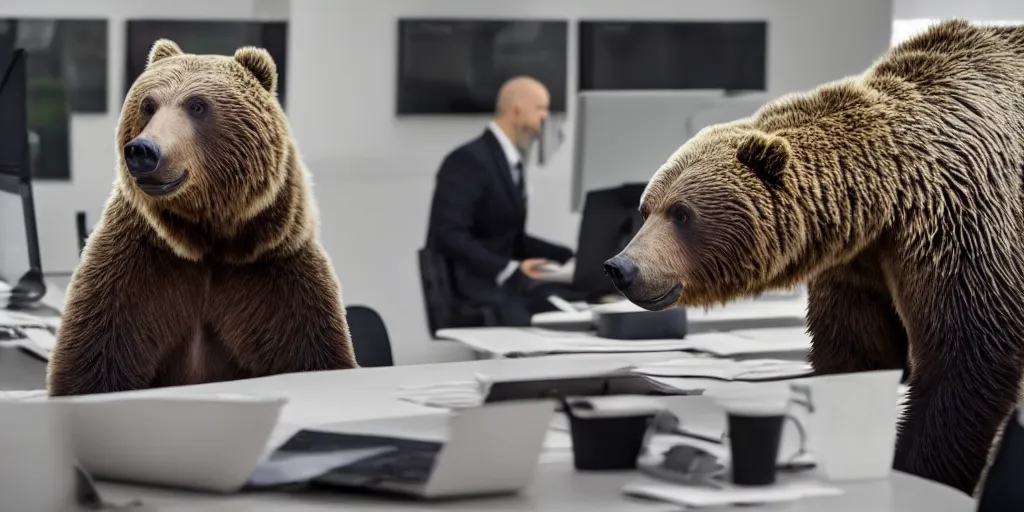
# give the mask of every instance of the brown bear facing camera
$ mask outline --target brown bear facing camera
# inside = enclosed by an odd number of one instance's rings
[[[65,311],[48,368],[49,395],[75,395],[211,382],[292,372],[354,368],[356,364],[337,280],[327,255],[319,243],[317,219],[309,179],[276,96],[277,66],[265,49],[240,48],[233,57],[184,54],[174,42],[159,39],[151,49],[145,71],[132,86],[125,101],[117,130],[118,168],[115,183],[101,219],[90,238],[67,291]]]
[[[909,394],[896,449],[895,467],[972,493],[983,471],[995,435],[1019,399],[1024,352],[1024,27],[977,27],[956,19],[933,27],[894,48],[861,75],[772,101],[749,118],[706,128],[678,149],[654,175],[641,201],[644,226],[623,252],[605,263],[609,275],[628,300],[654,311],[675,305],[709,306],[774,289],[808,283],[808,331],[813,338],[810,361],[819,374],[909,368]]]

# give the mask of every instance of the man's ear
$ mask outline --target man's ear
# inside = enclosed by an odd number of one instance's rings
[[[147,60],[147,68],[156,62],[165,58],[184,54],[183,52],[177,44],[168,39],[158,39],[151,48]]]
[[[278,79],[276,64],[267,50],[262,48],[247,46],[238,49],[234,55],[235,60],[238,62],[254,76],[264,89],[271,93],[275,93]]]
[[[791,152],[788,141],[784,138],[756,130],[743,136],[739,143],[736,155],[738,160],[744,165],[749,168],[764,182],[771,185],[782,186],[784,173],[789,161]]]

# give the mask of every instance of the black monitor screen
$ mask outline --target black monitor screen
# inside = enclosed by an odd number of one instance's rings
[[[583,21],[579,28],[579,90],[675,90],[702,89],[740,91],[762,91],[766,90],[768,29],[766,22],[633,22]]]
[[[567,23],[563,21],[438,19],[401,19],[398,23],[399,53],[397,79],[397,114],[456,114],[493,112],[498,89],[507,79],[522,75],[531,76],[544,84],[551,95],[551,112],[564,112],[566,108],[567,80]]]
[[[282,107],[286,108],[287,78],[287,22],[240,21],[218,20],[129,20],[127,27],[126,47],[127,53],[125,83],[125,95],[137,78],[145,69],[149,52],[157,39],[166,38],[175,42],[185,53],[198,54],[233,55],[236,50],[244,45],[265,48],[275,61],[278,73],[278,100]]]
[[[610,278],[605,275],[604,262],[621,252],[637,233],[645,221],[639,211],[640,200],[647,183],[628,183],[618,187],[594,190],[587,193],[583,209],[578,241],[576,262],[572,287],[587,294],[587,301],[598,302],[605,296],[613,296],[618,294]]]
[[[23,50],[7,51],[0,49],[0,174],[27,177],[30,172],[28,151],[26,54]]]
[[[0,175],[0,242],[0,280],[14,287],[32,268],[29,247],[29,238],[26,226],[25,207],[21,191],[23,184],[22,180],[14,176]]]

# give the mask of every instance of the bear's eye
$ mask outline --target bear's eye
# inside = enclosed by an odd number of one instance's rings
[[[206,114],[208,109],[206,103],[202,99],[196,98],[192,98],[186,103],[186,107],[190,115],[197,118],[201,118]]]
[[[671,207],[668,213],[674,222],[681,224],[685,224],[689,222],[692,217],[692,213],[689,208],[684,205],[676,204]]]
[[[154,115],[157,109],[155,101],[147,97],[143,101],[141,105],[141,113],[146,117],[150,117]]]

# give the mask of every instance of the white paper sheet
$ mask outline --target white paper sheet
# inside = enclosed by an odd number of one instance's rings
[[[770,359],[758,359],[739,361],[728,359],[704,358],[680,358],[671,360],[634,367],[632,371],[639,374],[656,377],[683,378],[709,378],[723,380],[763,380],[783,378],[796,378],[810,375],[814,370],[807,362]]]
[[[35,327],[26,327],[20,329],[27,337],[31,341],[38,347],[46,352],[52,351],[56,343],[56,336],[47,329]]]
[[[540,328],[484,327],[442,329],[437,332],[438,337],[458,341],[477,350],[506,357],[523,357],[554,354],[664,352],[687,351],[700,352],[722,357],[757,354],[807,351],[810,347],[810,339],[805,335],[793,335],[793,331],[800,332],[799,328],[788,330],[766,329],[768,336],[759,337],[757,329],[746,330],[742,337],[732,332],[711,332],[692,334],[683,339],[641,340],[619,340],[598,337],[589,332],[571,332]]]
[[[761,488],[743,488],[727,485],[720,489],[706,487],[688,486],[658,483],[629,483],[622,489],[625,494],[648,498],[684,506],[697,507],[724,506],[734,504],[752,505],[756,504],[791,501],[811,497],[843,495],[844,490],[817,482],[804,482],[772,485]]]
[[[402,386],[398,388],[399,399],[410,402],[431,407],[450,409],[459,409],[477,407],[482,405],[489,391],[489,383],[486,378],[479,376],[476,380],[449,381],[419,385]]]
[[[54,319],[52,318],[33,315],[19,311],[13,311],[5,309],[0,309],[0,325],[21,327],[24,326],[37,326],[44,327],[54,324]]]

